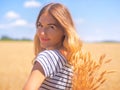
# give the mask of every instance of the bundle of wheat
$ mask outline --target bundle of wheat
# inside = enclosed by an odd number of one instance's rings
[[[76,82],[72,84],[74,85],[73,86],[72,90],[97,90],[106,80],[106,76],[104,76],[110,73],[112,73],[115,71],[111,71],[103,69],[101,70],[102,67],[107,64],[111,61],[111,59],[107,60],[105,60],[105,54],[100,56],[99,61],[98,59],[98,63],[96,60],[93,60],[90,53],[85,53],[87,54],[82,55],[81,60],[76,61],[76,65],[75,65],[76,67],[74,69],[74,73],[73,82]]]

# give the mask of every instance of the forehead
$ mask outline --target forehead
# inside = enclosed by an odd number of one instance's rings
[[[43,24],[50,24],[48,23],[58,24],[57,20],[52,16],[50,14],[46,13],[44,14],[42,14],[39,19],[38,22],[42,23]]]

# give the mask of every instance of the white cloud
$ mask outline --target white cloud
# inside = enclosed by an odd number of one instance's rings
[[[14,28],[14,27],[25,27],[29,25],[28,22],[25,20],[24,19],[20,18],[20,15],[13,11],[8,11],[5,15],[5,17],[6,19],[9,19],[8,22],[6,21],[6,23],[0,23],[0,29],[10,29],[10,28]],[[12,19],[12,20],[11,20]],[[10,20],[10,21],[9,21]]]
[[[27,21],[26,21],[22,19],[17,19],[17,20],[11,23],[10,26],[14,27],[19,26],[26,26],[28,24]]]
[[[41,5],[41,3],[33,0],[29,0],[31,1],[27,1],[24,3],[24,7],[29,8],[40,7]]]
[[[4,29],[4,30],[9,29],[9,30],[17,27],[22,27],[31,28],[35,28],[35,27],[34,23],[28,23],[26,20],[22,19],[19,19],[15,20],[12,22],[4,24],[0,24],[0,28],[1,30]]]
[[[15,19],[20,17],[19,14],[15,13],[17,12],[12,11],[8,11],[5,15],[5,18],[10,19]]]

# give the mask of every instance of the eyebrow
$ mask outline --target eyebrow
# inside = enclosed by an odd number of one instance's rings
[[[50,25],[59,26],[54,23],[49,23],[46,25]],[[37,22],[37,26],[39,24],[43,25],[42,24],[41,22]]]
[[[50,23],[46,25],[51,25],[58,26],[56,24]]]

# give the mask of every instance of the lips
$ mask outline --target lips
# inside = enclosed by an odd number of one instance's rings
[[[50,40],[49,38],[41,38],[39,39],[43,42],[46,42]]]

